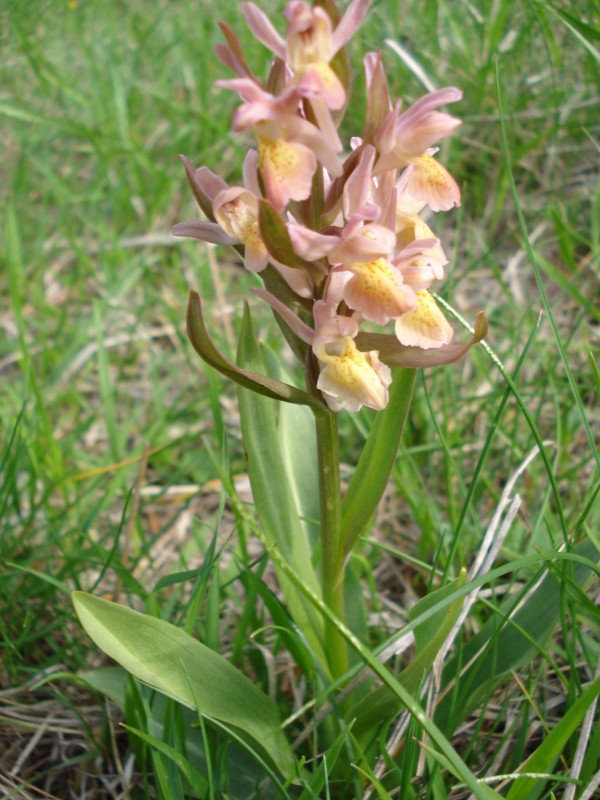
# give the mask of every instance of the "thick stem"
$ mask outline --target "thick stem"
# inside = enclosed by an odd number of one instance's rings
[[[343,545],[341,538],[341,512],[339,444],[337,422],[337,415],[333,412],[316,410],[315,416],[317,439],[321,518],[321,580],[323,599],[325,603],[342,623],[345,623],[344,600],[344,568]],[[329,664],[333,677],[338,678],[348,670],[348,658],[346,642],[330,620],[325,627],[325,648]]]

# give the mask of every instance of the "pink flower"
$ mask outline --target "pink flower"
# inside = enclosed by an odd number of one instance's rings
[[[365,221],[378,219],[381,212],[380,206],[375,199],[375,186],[372,173],[376,152],[372,145],[366,145],[360,155],[359,162],[346,181],[343,190],[343,211],[346,219],[357,218]]]
[[[336,270],[347,270],[352,275],[343,287],[342,297],[349,308],[357,312],[365,319],[383,325],[391,319],[396,319],[416,306],[416,296],[411,287],[404,284],[403,275],[390,261],[384,258],[380,258],[370,261],[353,263],[347,267],[335,267]]]
[[[425,201],[433,211],[444,211],[460,205],[460,190],[456,182],[444,166],[433,158],[433,154],[437,152],[437,148],[432,148],[420,156],[412,158],[405,172],[407,176],[407,189],[412,195]]]
[[[332,265],[342,264],[347,266],[357,262],[370,260],[389,255],[393,250],[395,243],[395,235],[390,229],[377,223],[364,223],[360,218],[355,218],[341,229],[332,229],[330,234],[316,232],[297,223],[288,223],[288,230],[295,252],[306,260],[313,261],[326,256]]]
[[[213,212],[216,222],[186,221],[175,225],[172,231],[173,235],[194,238],[213,243],[234,245],[244,244],[244,264],[249,271],[258,272],[265,268],[269,260],[269,255],[260,234],[258,219],[258,201],[259,189],[256,177],[256,151],[250,150],[244,162],[244,186],[229,187],[225,181],[206,167],[196,170],[194,177],[200,189],[212,203]]]
[[[256,37],[279,58],[287,62],[293,73],[293,82],[298,85],[300,94],[310,98],[320,97],[329,109],[339,109],[346,103],[346,93],[338,77],[330,66],[330,61],[355,32],[365,17],[371,0],[352,0],[334,31],[329,14],[319,6],[312,7],[303,0],[293,0],[286,6],[285,15],[289,21],[286,40],[281,37],[265,14],[252,2],[243,3],[242,8],[247,24]]]
[[[337,412],[341,410],[358,411],[364,405],[379,411],[387,405],[389,397],[388,390],[392,377],[390,368],[379,360],[377,351],[361,352],[356,346],[354,339],[360,329],[357,318],[336,314],[337,303],[320,300],[313,305],[314,331],[303,322],[280,300],[265,290],[253,289],[254,293],[270,305],[280,315],[299,338],[312,346],[312,350],[319,361],[320,371],[317,385],[330,409]]]
[[[387,81],[383,67],[380,52],[371,52],[366,55],[364,60],[367,94],[367,108],[364,138],[366,142],[372,142],[375,134],[381,127],[392,108],[388,90]]]
[[[401,115],[399,101],[373,137],[380,155],[375,166],[375,175],[397,168],[407,167],[406,190],[416,199],[425,201],[434,211],[447,210],[460,204],[460,190],[452,177],[432,156],[436,151],[430,148],[433,143],[449,135],[461,124],[460,120],[435,110],[439,105],[460,100],[463,92],[454,88],[447,88],[432,93],[420,99]]]
[[[351,318],[337,315],[335,305],[318,300],[314,306],[315,333],[312,348],[319,361],[321,369],[317,383],[317,387],[322,393],[330,409],[334,411],[345,409],[352,412],[358,411],[364,405],[379,411],[386,407],[389,397],[388,389],[391,382],[391,370],[379,360],[377,351],[362,352],[358,350],[353,338],[358,331],[358,323]]]
[[[416,291],[429,287],[434,280],[443,275],[443,266],[436,260],[438,240],[434,238],[414,241],[392,258],[379,258],[368,261],[359,261],[334,268],[332,275],[340,272],[351,273],[346,279],[333,284],[328,296],[338,300],[343,299],[349,308],[361,315],[364,319],[383,325],[391,319],[396,319],[414,309],[417,304]]]
[[[219,81],[215,85],[237,91],[245,102],[235,112],[233,122],[234,131],[252,130],[257,140],[260,171],[264,182],[267,197],[276,210],[282,211],[290,200],[305,200],[310,194],[313,176],[317,168],[317,159],[334,176],[341,175],[341,165],[337,156],[337,142],[332,143],[317,127],[299,115],[299,96],[294,86],[277,97],[265,91],[251,78],[237,78],[229,80]]]

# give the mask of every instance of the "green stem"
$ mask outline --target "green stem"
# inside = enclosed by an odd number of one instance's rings
[[[343,544],[341,536],[341,514],[339,442],[336,413],[315,410],[318,458],[320,502],[321,517],[320,522],[321,534],[321,580],[323,601],[341,622],[345,622],[344,599],[344,563]],[[338,678],[348,670],[347,643],[329,619],[325,628],[325,649],[333,678]]]

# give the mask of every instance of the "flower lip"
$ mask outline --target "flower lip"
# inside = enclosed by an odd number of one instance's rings
[[[359,351],[352,337],[347,336],[313,349],[322,366],[316,386],[322,393],[329,407],[334,411],[347,410],[356,413],[363,405],[381,411],[387,405],[389,397],[388,389],[391,382],[391,369],[380,361],[376,351],[364,352]]]

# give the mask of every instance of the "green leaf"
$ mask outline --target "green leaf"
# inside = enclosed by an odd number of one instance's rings
[[[279,441],[276,408],[272,400],[239,386],[238,393],[243,440],[254,501],[265,539],[270,547],[277,548],[287,562],[311,591],[319,594],[319,584],[312,564],[310,544],[306,532],[300,522],[298,511],[291,492]],[[280,585],[291,614],[311,645],[316,657],[325,668],[326,663],[322,645],[323,622],[318,613],[297,591],[283,575],[279,574]],[[238,363],[249,369],[264,369],[254,332],[249,309],[246,304],[240,335],[238,353]]]
[[[295,759],[281,728],[278,711],[274,702],[224,658],[199,642],[179,628],[163,620],[145,615],[128,608],[82,592],[74,592],[72,596],[75,609],[84,628],[97,645],[138,679],[191,709],[196,709],[198,700],[201,713],[209,718],[233,727],[249,737],[255,747],[266,754],[285,777],[294,775]]]
[[[429,651],[435,650],[436,655],[451,630],[459,615],[463,605],[462,598],[455,600],[447,607],[436,611],[436,613],[419,622],[420,618],[437,605],[449,597],[457,590],[466,586],[467,571],[463,568],[456,579],[430,592],[418,601],[409,612],[409,621],[416,624],[414,630],[417,657],[413,663]],[[420,681],[420,675],[412,685],[416,688]],[[433,663],[432,659],[428,658],[424,661],[429,665]],[[409,670],[405,670],[402,675],[406,674]]]
[[[187,315],[187,325],[188,335],[194,348],[206,363],[237,384],[267,397],[291,403],[305,404],[316,408],[323,409],[324,405],[322,401],[295,387],[263,375],[250,372],[235,365],[226,359],[217,349],[209,335],[203,317],[201,299],[197,292],[191,290],[188,304]]]
[[[463,605],[463,599],[461,596],[414,627],[416,646],[416,655],[409,665],[397,676],[397,680],[412,694],[416,692],[425,674],[431,667],[440,649],[458,618]],[[401,706],[396,695],[387,686],[383,686],[362,700],[350,714],[350,718],[356,718],[354,733],[358,736],[366,734],[386,720],[396,715]],[[466,571],[463,570],[457,579],[430,593],[420,600],[411,611],[409,618],[411,622],[415,623],[435,606],[450,596],[466,584]]]
[[[319,497],[316,435],[313,414],[306,406],[284,404],[280,406],[278,430],[281,453],[291,493],[301,523],[313,548],[318,541],[320,508]]]
[[[600,692],[600,679],[597,679],[585,689],[581,695],[566,712],[537,749],[525,762],[521,767],[521,771],[527,773],[548,773],[561,754],[569,739],[576,730],[590,706],[598,696]],[[539,778],[528,777],[516,781],[512,786],[507,796],[507,800],[534,800],[545,790],[545,782]]]
[[[298,800],[312,800],[321,796],[321,792],[339,757],[343,746],[349,734],[349,730],[344,730],[327,750],[326,757],[321,758],[319,765],[315,770]]]
[[[592,55],[596,61],[600,62],[600,52],[597,48],[593,46],[590,40],[600,41],[600,34],[598,30],[575,16],[556,6],[549,4],[546,8],[558,17],[566,28],[571,32],[588,51]]]
[[[412,370],[396,370],[393,377],[388,406],[377,415],[342,503],[342,517],[341,528],[345,554],[349,553],[357,540],[365,531],[378,506],[388,481],[397,453],[411,401],[416,372]]]
[[[310,653],[293,625],[287,610],[271,590],[260,577],[250,570],[248,570],[242,574],[241,579],[245,587],[254,589],[263,601],[274,623],[277,627],[277,632],[281,637],[296,664],[306,676],[314,676],[315,666]]]

